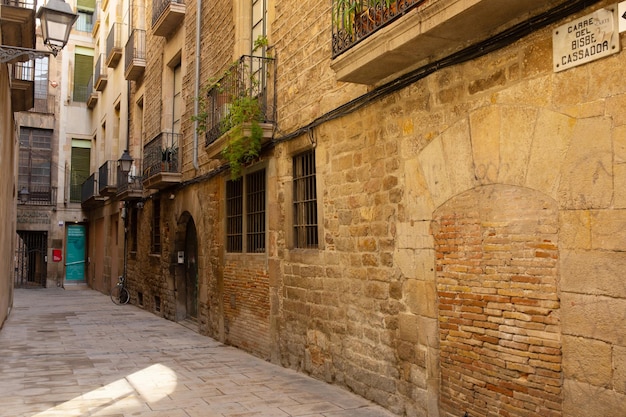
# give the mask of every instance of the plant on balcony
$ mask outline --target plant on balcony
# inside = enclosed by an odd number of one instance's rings
[[[167,147],[162,149],[162,154],[161,163],[163,172],[168,172],[172,170],[172,169],[176,167],[177,159],[177,148],[171,147]]]
[[[343,30],[350,36],[354,35],[355,26],[359,25],[360,16],[364,16],[373,23],[376,18],[375,8],[379,6],[383,8],[391,8],[398,0],[335,0],[332,12],[332,16],[333,22],[337,29]],[[359,32],[358,27],[356,32]]]
[[[231,179],[240,178],[242,167],[249,163],[257,157],[261,149],[261,142],[263,135],[263,131],[260,125],[261,116],[262,112],[257,97],[241,96],[234,99],[231,103],[228,116],[222,122],[222,132],[229,132],[229,139],[221,152],[222,157],[228,161],[231,169]]]

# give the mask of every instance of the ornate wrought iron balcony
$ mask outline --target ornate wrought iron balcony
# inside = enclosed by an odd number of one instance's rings
[[[123,172],[118,163],[117,172],[117,198],[124,201],[129,201],[141,199],[143,194],[143,178],[141,175],[142,160],[138,159],[134,159],[130,172]]]
[[[81,205],[87,208],[92,207],[104,201],[104,197],[99,196],[96,175],[97,174],[93,173],[84,181],[81,187]]]
[[[238,101],[251,99],[258,105],[260,116],[258,122],[262,124],[274,124],[276,120],[276,102],[275,90],[276,70],[273,58],[268,58],[244,55],[215,83],[208,90],[205,104],[206,120],[202,122],[206,127],[205,145],[208,146],[234,126],[231,116],[233,107]]]
[[[183,21],[185,14],[185,4],[184,0],[153,0],[152,13],[152,22],[153,34],[156,36],[167,36]]]
[[[143,184],[145,188],[158,189],[162,189],[181,182],[182,177],[181,170],[182,163],[179,152],[179,142],[182,135],[177,133],[165,132],[161,132],[144,147],[143,174]]]
[[[98,191],[101,196],[105,196],[112,195],[116,194],[117,180],[117,172],[116,167],[118,162],[110,160],[100,166],[98,174],[98,183],[99,187]]]
[[[30,110],[34,105],[34,69],[35,67],[34,60],[23,62],[19,62],[11,65],[10,73],[11,75],[11,104],[13,112]]]
[[[420,5],[426,0],[333,0],[332,7],[332,52],[333,58],[337,56],[398,18],[410,10]]]
[[[94,86],[96,91],[103,91],[107,84],[107,68],[105,64],[105,59],[104,54],[100,54],[95,66],[94,73],[94,81],[95,79]]]

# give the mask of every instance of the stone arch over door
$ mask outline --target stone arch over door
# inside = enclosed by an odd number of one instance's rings
[[[179,321],[189,319],[195,320],[198,316],[199,276],[198,275],[198,238],[196,225],[193,218],[189,212],[184,212],[179,219],[177,223],[176,240],[175,246],[177,259],[175,279],[176,283],[176,320]],[[182,264],[178,259],[178,252],[182,252]]]
[[[559,276],[558,225],[558,208],[554,200],[539,192],[523,187],[496,184],[477,187],[453,197],[434,212],[432,228],[436,258],[436,285],[439,324],[440,394],[441,411],[457,416],[466,412],[473,417],[504,415],[512,417],[561,416],[562,388],[558,280]]]

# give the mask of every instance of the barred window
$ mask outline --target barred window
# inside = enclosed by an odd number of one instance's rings
[[[266,243],[266,185],[265,170],[263,169],[246,175],[236,180],[229,180],[226,185],[226,251],[236,253],[265,253]]]
[[[242,234],[243,228],[243,179],[239,178],[240,179],[228,181],[226,185],[226,204],[227,208],[226,219],[227,223],[226,230],[227,236],[226,243],[228,252],[242,252],[243,250]]]
[[[318,222],[317,205],[316,182],[315,153],[311,150],[293,157],[293,200],[294,218],[293,222],[294,238],[294,246],[298,248],[317,248],[319,243],[318,238]]]
[[[30,200],[51,203],[51,186],[52,142],[53,130],[24,127],[20,128],[20,141],[18,175],[18,190],[25,188],[29,191]]]

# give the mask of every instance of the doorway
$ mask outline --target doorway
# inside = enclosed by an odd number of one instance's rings
[[[17,231],[18,235],[16,249],[15,276],[14,281],[14,287],[19,288],[41,288],[46,287],[47,273],[46,255],[47,253],[47,232],[29,231]]]

